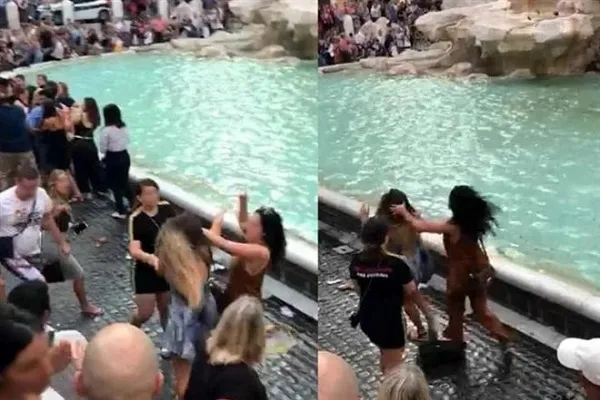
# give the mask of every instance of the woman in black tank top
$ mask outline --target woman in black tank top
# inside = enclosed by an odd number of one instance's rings
[[[82,194],[86,197],[90,197],[92,190],[97,193],[106,191],[104,184],[103,173],[98,154],[98,150],[94,141],[94,131],[100,124],[100,116],[96,101],[92,98],[85,98],[79,111],[76,106],[73,113],[74,137],[72,149],[72,155],[75,178],[77,184]]]

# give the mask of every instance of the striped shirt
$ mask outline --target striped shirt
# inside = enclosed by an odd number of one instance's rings
[[[99,136],[99,152],[103,154],[107,152],[118,152],[122,151],[127,150],[129,143],[129,135],[128,131],[126,127],[120,128],[113,126],[109,126],[101,129]]]

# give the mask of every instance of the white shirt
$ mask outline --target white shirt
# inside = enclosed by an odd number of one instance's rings
[[[99,136],[99,152],[104,154],[108,151],[113,152],[118,152],[122,151],[127,150],[129,143],[129,135],[128,131],[126,127],[118,128],[114,126],[109,126],[101,129]]]
[[[17,257],[36,255],[41,253],[41,227],[43,215],[51,212],[53,205],[50,198],[44,189],[38,187],[36,197],[37,199],[35,207],[32,213],[32,208],[34,199],[23,201],[16,196],[16,186],[14,186],[0,193],[0,237],[14,236],[13,243],[16,258]],[[24,224],[29,223],[24,230],[19,234]]]
[[[65,50],[63,45],[61,41],[59,40],[57,40],[53,51],[51,54],[52,57],[62,60],[64,57]]]

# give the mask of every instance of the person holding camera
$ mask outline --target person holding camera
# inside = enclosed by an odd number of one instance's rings
[[[405,299],[410,299],[428,318],[427,322],[430,335],[437,336],[435,321],[424,300],[417,289],[417,285],[410,268],[400,256],[385,251],[385,245],[388,239],[389,225],[383,217],[372,217],[365,222],[361,234],[364,249],[353,257],[349,267],[350,275],[360,299],[357,311],[349,317],[351,326],[355,328],[359,326],[373,344],[380,348],[380,364],[381,372],[385,375],[403,362],[405,345],[405,333],[403,321],[403,308]]]
[[[72,253],[67,254],[63,254],[55,242],[51,240],[47,231],[42,232],[42,257],[47,264],[56,263],[60,266],[59,274],[61,279],[73,281],[73,290],[79,302],[83,314],[89,316],[93,317],[104,314],[102,309],[90,303],[87,297],[84,282],[84,272],[82,267]],[[77,234],[78,234],[88,226],[82,222],[71,227],[72,217],[72,212],[69,200],[71,193],[71,186],[69,174],[62,170],[55,170],[51,172],[48,182],[49,195],[53,205],[52,215],[61,233],[66,239],[66,235],[70,228]]]
[[[494,273],[483,244],[483,238],[489,233],[493,233],[493,229],[497,222],[495,218],[498,208],[469,186],[455,186],[449,196],[449,206],[453,216],[447,221],[436,222],[417,218],[409,212],[404,204],[391,206],[392,213],[403,217],[419,232],[425,232],[443,234],[444,245],[448,260],[447,295],[449,322],[444,334],[445,337],[457,343],[464,344],[464,323],[465,300],[468,296],[475,316],[478,320],[501,344],[504,357],[508,357],[507,346],[510,340],[509,332],[487,306],[487,286],[493,277]]]

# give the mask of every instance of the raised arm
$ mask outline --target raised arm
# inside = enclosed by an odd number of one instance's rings
[[[241,230],[245,233],[246,225],[248,218],[248,197],[246,192],[243,192],[238,195],[238,222]]]
[[[236,242],[228,240],[216,234],[210,229],[204,229],[204,234],[211,242],[215,246],[228,253],[233,256],[249,261],[246,265],[248,273],[252,275],[255,275],[261,272],[267,265],[270,257],[270,253],[268,249],[262,245]]]
[[[403,204],[401,205],[395,205],[391,207],[391,211],[396,215],[400,215],[408,222],[419,232],[423,232],[443,234],[452,234],[456,233],[456,227],[447,221],[436,221],[426,220],[412,214],[407,210]]]
[[[370,216],[370,207],[368,203],[363,203],[359,211],[359,218],[362,224],[364,225],[369,218]]]

